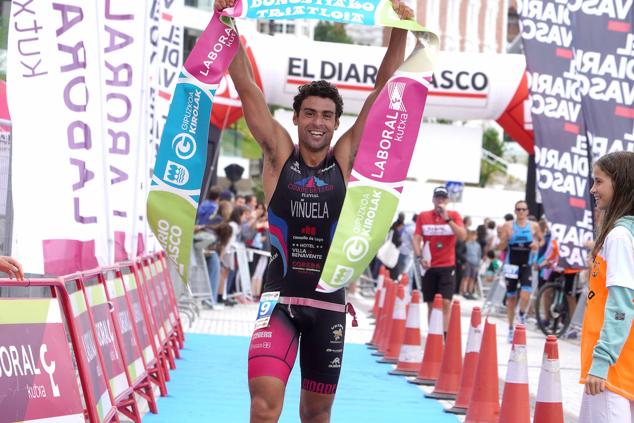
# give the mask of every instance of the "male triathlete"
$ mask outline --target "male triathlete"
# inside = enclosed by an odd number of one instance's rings
[[[467,232],[460,214],[456,211],[446,210],[449,201],[448,190],[443,186],[434,188],[432,201],[435,209],[419,213],[417,218],[413,245],[415,254],[422,267],[426,270],[422,280],[422,286],[423,298],[428,307],[428,317],[431,316],[432,305],[435,294],[440,293],[443,298],[444,331],[446,332],[448,326],[452,297],[455,290],[456,239],[465,240]],[[431,260],[421,255],[424,242],[428,242],[431,255]]]
[[[339,124],[343,103],[337,89],[326,81],[317,81],[301,86],[293,104],[293,122],[298,128],[299,147],[294,146],[289,134],[272,116],[262,93],[254,81],[252,69],[242,45],[228,70],[240,97],[247,125],[264,152],[263,187],[268,211],[272,250],[264,293],[280,292],[279,302],[273,307],[268,326],[254,331],[249,350],[249,385],[251,397],[251,422],[276,422],[281,414],[286,384],[299,348],[302,383],[300,403],[301,422],[328,422],[341,368],[345,327],[345,295],[343,289],[329,295],[315,291],[329,248],[345,195],[346,186],[369,110],[381,89],[403,61],[407,31],[393,28],[387,51],[378,70],[374,89],[368,97],[355,123],[337,142],[333,149],[330,145],[333,135]],[[413,11],[399,0],[393,0],[394,9],[401,19],[413,18]],[[218,11],[233,6],[234,0],[216,0],[215,6]]]
[[[520,323],[525,323],[525,315],[532,291],[531,268],[531,253],[537,251],[544,241],[537,222],[528,221],[529,210],[526,201],[518,201],[515,205],[515,213],[516,217],[514,221],[507,221],[502,228],[500,235],[500,242],[496,248],[501,251],[506,249],[504,272],[507,283],[507,295],[506,302],[509,327],[508,340],[512,343],[513,333],[513,326],[516,309],[518,286],[520,290],[520,300],[519,315]]]

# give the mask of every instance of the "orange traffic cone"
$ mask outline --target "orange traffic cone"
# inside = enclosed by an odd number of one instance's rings
[[[533,423],[563,423],[563,417],[562,394],[557,338],[553,335],[549,335],[546,340],[543,361],[538,385],[538,389],[536,398],[535,411]]]
[[[497,351],[496,334],[496,327],[494,323],[490,323],[486,320],[485,324],[478,362],[476,371],[475,382],[478,388],[474,389],[468,407],[465,423],[496,423],[500,412],[499,400]]]
[[[389,284],[389,280],[385,280],[382,287],[377,291],[379,300],[378,307],[378,311],[376,315],[374,332],[372,338],[370,342],[366,343],[369,349],[378,349],[378,341],[380,337],[382,326],[381,324],[382,314],[384,306],[387,288]]]
[[[423,358],[416,378],[407,381],[419,385],[434,385],[438,377],[442,360],[444,344],[443,335],[443,323],[442,296],[439,294],[435,294],[430,321],[428,335],[426,340]]]
[[[482,336],[482,332],[481,311],[479,307],[473,307],[471,317],[471,322],[468,335],[459,390],[453,407],[444,410],[447,412],[462,415],[466,414],[473,389]]]
[[[424,395],[429,398],[455,400],[459,389],[462,370],[462,352],[460,301],[453,300],[445,347],[439,374],[433,392]]]
[[[526,333],[524,324],[517,324],[514,331],[512,348],[508,363],[506,379],[503,392],[499,423],[530,423],[530,412],[528,378],[527,353],[526,348]]]
[[[375,300],[372,311],[372,317],[378,320],[379,311],[380,293],[383,287],[386,274],[386,268],[382,265],[380,268],[379,274],[377,280],[377,286],[375,296]]]
[[[420,291],[414,290],[412,294],[411,302],[408,309],[405,330],[404,341],[400,349],[396,369],[389,372],[390,375],[395,375],[416,376],[422,359],[423,353],[421,342],[420,322],[421,302],[422,300]]]
[[[377,344],[378,350],[371,355],[378,356],[382,356],[385,354],[389,340],[389,333],[391,329],[392,315],[397,291],[398,283],[389,279],[390,283],[386,292],[386,296],[381,318],[382,324],[380,335]]]
[[[405,331],[407,299],[405,291],[405,288],[402,283],[398,285],[396,299],[395,297],[394,310],[392,316],[392,323],[390,331],[390,337],[384,358],[377,361],[380,363],[396,364],[402,343],[404,342]]]

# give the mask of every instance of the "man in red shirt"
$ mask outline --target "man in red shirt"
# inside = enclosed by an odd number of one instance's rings
[[[413,246],[416,257],[425,271],[422,281],[423,298],[428,307],[428,319],[431,314],[432,304],[435,294],[440,293],[443,299],[444,330],[447,331],[450,310],[455,281],[455,247],[457,238],[464,241],[467,233],[459,212],[447,210],[448,200],[448,190],[443,185],[434,189],[432,202],[434,206],[433,210],[420,213],[417,218]],[[431,258],[422,256],[422,244],[428,241]]]

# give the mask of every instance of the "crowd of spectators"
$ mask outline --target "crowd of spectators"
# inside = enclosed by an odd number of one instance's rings
[[[201,249],[206,261],[211,293],[210,298],[204,299],[203,304],[209,308],[218,308],[235,305],[237,301],[234,297],[238,290],[236,286],[238,271],[236,252],[239,244],[249,249],[268,251],[268,224],[265,206],[253,195],[236,195],[230,191],[213,186],[208,192],[206,198],[198,208],[194,233],[194,249]],[[259,298],[262,286],[267,259],[264,255],[259,255],[251,262],[249,287],[253,298]]]

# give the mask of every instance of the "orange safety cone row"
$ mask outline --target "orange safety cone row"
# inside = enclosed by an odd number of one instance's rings
[[[482,338],[482,330],[481,311],[479,307],[474,307],[472,310],[470,326],[467,341],[459,390],[453,407],[444,410],[448,413],[465,415],[467,411],[474,386],[476,369],[480,351],[480,346]]]
[[[378,319],[379,311],[380,291],[382,290],[387,272],[386,268],[382,265],[380,268],[379,274],[377,280],[377,286],[375,296],[375,301],[372,310],[372,316],[376,319]]]
[[[378,350],[371,354],[375,356],[382,356],[385,354],[389,340],[389,333],[391,329],[392,317],[398,284],[398,283],[388,278],[389,284],[386,292],[386,296],[381,318],[381,330],[377,344]]]
[[[382,321],[382,314],[384,306],[387,289],[389,285],[389,280],[385,280],[382,287],[378,292],[379,303],[378,304],[378,311],[376,315],[374,332],[372,338],[370,342],[366,343],[369,349],[378,349],[378,340],[379,340],[382,328],[381,319]]]
[[[420,291],[414,289],[408,310],[405,329],[404,341],[400,349],[396,368],[388,373],[391,375],[416,376],[423,356],[423,351],[421,341],[420,322],[421,304],[422,300]]]
[[[451,311],[446,340],[445,347],[438,377],[433,392],[424,395],[429,398],[451,400],[455,400],[459,390],[462,371],[462,352],[461,329],[461,318],[460,303],[457,299],[452,302]]]
[[[486,321],[484,326],[484,330],[476,372],[475,381],[477,385],[477,389],[473,389],[466,416],[465,423],[497,423],[498,417],[500,412],[498,380],[497,345],[496,340],[496,327],[494,323],[490,323]]]
[[[562,394],[557,338],[553,335],[549,335],[546,340],[542,365],[538,385],[533,423],[563,423],[564,419],[563,415]]]
[[[528,372],[526,342],[526,332],[524,324],[517,324],[514,331],[512,348],[508,363],[506,379],[503,392],[499,423],[530,423],[530,401],[528,381]]]
[[[397,294],[395,299],[394,308],[392,316],[392,323],[390,331],[390,336],[387,349],[383,359],[377,361],[380,363],[396,364],[398,360],[399,351],[404,340],[406,319],[407,298],[404,285],[400,283],[397,289]]]
[[[425,345],[423,356],[416,379],[409,379],[408,382],[419,385],[434,385],[438,377],[442,360],[444,346],[443,331],[443,321],[442,298],[441,294],[436,294],[433,302],[428,334]]]

